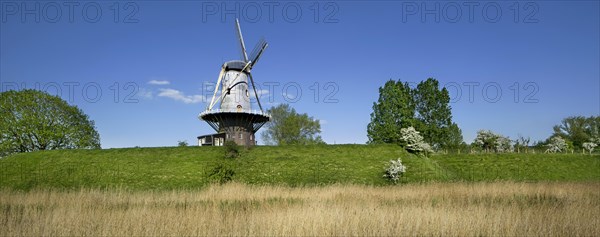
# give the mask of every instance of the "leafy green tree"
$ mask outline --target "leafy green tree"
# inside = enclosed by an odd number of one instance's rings
[[[566,118],[562,120],[560,125],[553,126],[554,134],[550,137],[559,136],[567,141],[567,143],[571,142],[574,148],[583,149],[583,143],[593,140],[599,137],[600,125],[600,116],[592,116],[587,118],[583,116],[572,116]]]
[[[396,143],[402,145],[398,131],[403,128],[413,127],[420,131],[425,141],[437,149],[444,148],[451,148],[455,149],[463,145],[463,141],[462,132],[456,123],[452,122],[451,108],[449,105],[450,99],[448,91],[444,88],[440,89],[438,80],[429,77],[428,79],[419,83],[415,89],[411,89],[408,84],[397,81],[389,80],[384,86],[379,89],[379,99],[373,106],[373,111],[371,114],[371,121],[367,127],[368,143]]]
[[[592,140],[598,144],[600,144],[600,116],[592,116],[587,118],[587,126],[586,131],[589,135],[590,136],[590,140]]]
[[[0,156],[18,152],[28,152],[40,150],[67,149],[80,148],[91,149],[100,148],[100,140],[99,135],[94,126],[94,122],[76,106],[72,106],[57,96],[53,96],[41,91],[33,90],[12,91],[0,92]]]
[[[456,123],[452,123],[447,129],[447,131],[446,140],[442,141],[441,145],[443,148],[452,149],[463,149],[468,145],[463,141],[462,131],[458,126]]]
[[[572,142],[575,147],[581,147],[583,143],[588,141],[590,138],[589,134],[586,133],[586,127],[587,119],[582,116],[572,116],[574,117],[569,117],[562,120],[561,124],[553,126],[554,133],[553,136],[558,136],[564,139]]]
[[[271,121],[265,125],[265,129],[262,133],[263,140],[266,144],[275,145],[295,145],[300,144],[304,145],[313,144],[324,144],[324,142],[319,134],[321,133],[320,121],[309,116],[306,113],[302,114],[297,113],[295,109],[288,104],[281,104],[266,110],[271,116]]]
[[[418,122],[417,125],[417,130],[420,130],[426,142],[432,145],[433,147],[438,148],[445,144],[450,134],[449,130],[452,123],[451,109],[449,105],[450,99],[448,91],[444,87],[440,90],[438,81],[432,78],[428,78],[427,80],[420,82],[412,92],[415,103],[415,116]]]
[[[415,122],[414,116],[415,112],[415,107],[409,84],[398,81],[388,80],[384,86],[379,88],[379,98],[377,102],[373,104],[373,111],[371,114],[371,121],[367,126],[368,143],[372,144],[385,143],[401,143],[399,131],[403,128],[414,126]]]

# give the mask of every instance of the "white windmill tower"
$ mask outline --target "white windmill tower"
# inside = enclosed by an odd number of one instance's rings
[[[246,52],[245,45],[238,20],[236,18],[236,29],[241,48],[241,60],[237,60],[229,61],[223,64],[219,75],[211,101],[204,112],[200,113],[199,118],[207,122],[217,133],[215,134],[198,137],[200,145],[221,145],[226,141],[233,141],[239,145],[251,146],[256,144],[255,134],[264,124],[270,120],[270,116],[263,111],[251,72],[251,70],[258,60],[268,45],[264,38],[259,41],[249,56]],[[251,106],[248,80],[249,78],[260,110],[252,110]],[[219,109],[213,108],[219,103]],[[220,88],[220,96],[218,94]]]

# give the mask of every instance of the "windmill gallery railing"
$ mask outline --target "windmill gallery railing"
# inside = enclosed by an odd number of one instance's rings
[[[258,110],[248,110],[228,109],[212,109],[210,110],[206,110],[200,113],[199,116],[200,117],[207,114],[220,113],[241,113],[256,114],[270,117],[272,116],[268,113]]]

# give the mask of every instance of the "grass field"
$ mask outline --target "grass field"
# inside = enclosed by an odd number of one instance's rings
[[[365,236],[431,235],[472,236],[600,236],[600,155],[564,154],[435,154],[428,158],[412,155],[393,145],[329,145],[314,146],[257,147],[243,151],[238,159],[225,159],[223,147],[131,148],[126,149],[49,151],[18,154],[0,160],[0,236],[28,236],[51,235],[69,236],[92,235],[117,236],[250,235],[288,236],[292,235]],[[389,160],[401,158],[408,170],[399,185],[392,185],[382,177],[384,167]],[[219,185],[219,175],[230,172],[233,182]]]
[[[32,190],[28,192],[5,190],[0,193],[0,236],[116,236],[301,236],[407,236],[596,236],[600,235],[600,182],[552,183],[494,182],[490,183],[434,183],[381,187],[354,185],[332,185],[320,187],[251,186],[234,183],[210,186],[201,190],[139,191],[85,189],[66,191]]]
[[[197,189],[217,181],[215,177],[210,175],[217,167],[221,166],[234,171],[233,181],[240,183],[297,186],[307,186],[335,184],[386,185],[390,183],[382,178],[383,168],[389,160],[401,158],[407,167],[407,174],[402,178],[401,183],[484,181],[600,181],[600,155],[564,154],[441,154],[433,155],[428,158],[418,157],[407,153],[395,145],[328,145],[326,146],[310,146],[256,147],[248,151],[243,151],[241,157],[236,159],[224,159],[223,147],[192,147],[138,148],[95,150],[70,150],[35,152],[14,155],[0,160],[0,188],[27,190],[38,188],[76,189],[81,188],[123,188],[133,190],[166,190]]]

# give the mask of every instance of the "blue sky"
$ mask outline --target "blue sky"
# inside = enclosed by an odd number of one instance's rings
[[[204,110],[223,62],[240,58],[233,20],[239,16],[247,47],[251,49],[263,35],[270,44],[253,71],[253,77],[261,85],[262,103],[268,107],[281,103],[289,103],[301,113],[307,113],[322,121],[322,136],[327,143],[363,143],[367,141],[366,130],[373,104],[378,99],[378,88],[391,78],[416,83],[430,77],[438,79],[451,93],[453,118],[462,130],[466,143],[472,142],[478,129],[489,129],[512,138],[522,135],[538,140],[547,138],[562,118],[574,115],[600,115],[600,6],[598,1],[482,2],[351,1],[343,2],[292,1],[286,2],[139,1],[127,2],[99,1],[69,3],[38,1],[21,2],[2,0],[0,6],[0,90],[20,88],[38,88],[59,96],[80,108],[96,122],[103,148],[142,146],[172,146],[182,139],[194,144],[196,136],[213,132],[206,123],[197,119],[197,114]]]

